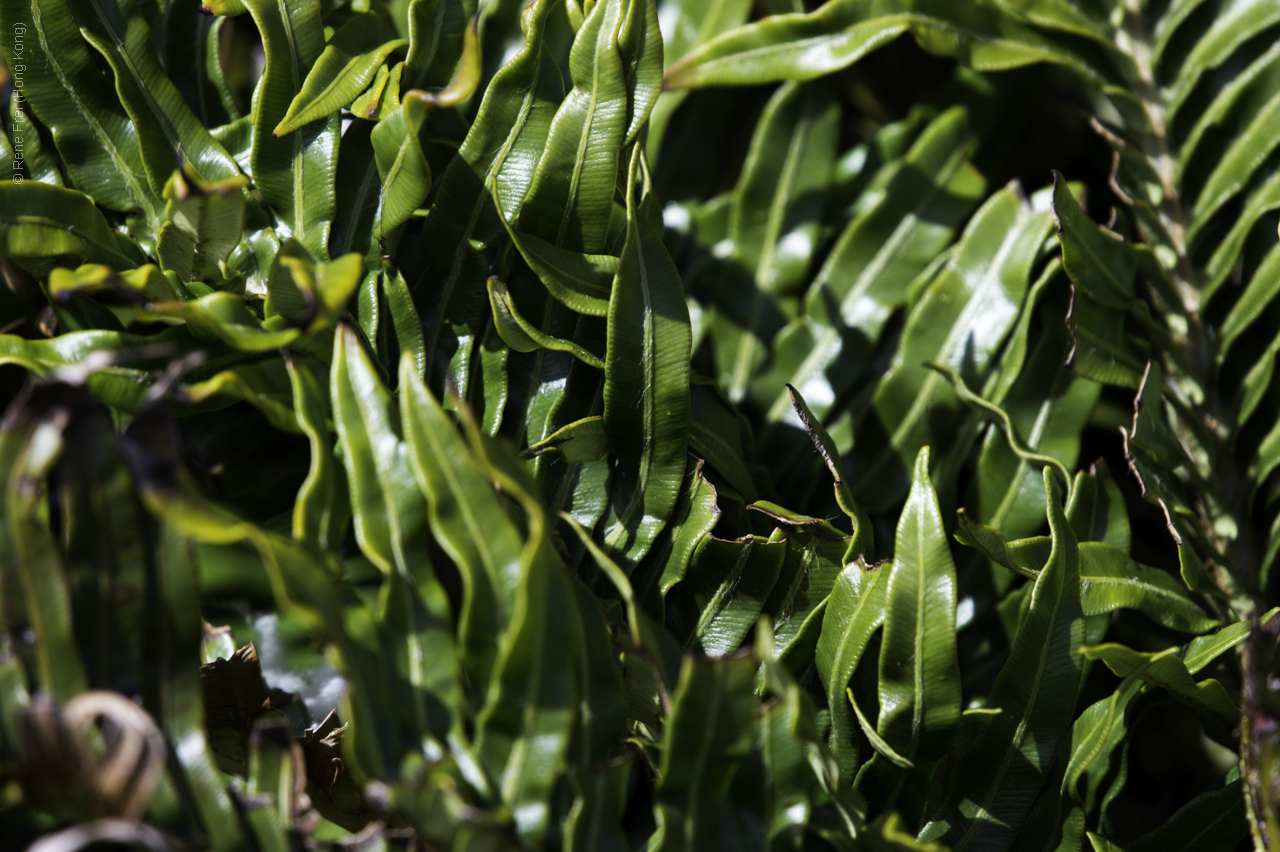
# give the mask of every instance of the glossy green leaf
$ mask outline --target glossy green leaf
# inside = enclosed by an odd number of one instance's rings
[[[862,805],[853,791],[841,789],[833,756],[820,738],[813,699],[799,685],[787,667],[776,660],[781,655],[773,644],[768,621],[762,620],[756,629],[755,656],[761,660],[763,687],[777,699],[764,713],[760,726],[760,764],[749,765],[741,777],[760,784],[768,835],[774,843],[781,843],[809,831],[814,820],[814,808],[831,803],[845,829],[854,831],[861,822]],[[757,765],[764,771],[757,774],[751,771]]]
[[[967,755],[962,758],[944,808],[922,829],[922,839],[940,839],[954,850],[1005,848],[1022,824],[1049,770],[1060,740],[1068,735],[1083,665],[1080,649],[1084,636],[1084,614],[1080,603],[1079,547],[1062,508],[1059,488],[1048,469],[1044,474],[1049,523],[1053,536],[1053,550],[1032,591],[1030,602],[1007,660],[996,680],[987,704],[1002,711],[990,719]]]
[[[553,60],[543,52],[544,29],[556,3],[546,0],[533,5],[528,20],[526,46],[494,76],[459,152],[446,168],[419,238],[426,269],[437,283],[429,295],[416,288],[413,294],[427,331],[425,346],[430,369],[429,384],[439,391],[446,376],[464,398],[469,393],[473,368],[491,310],[487,302],[485,286],[491,270],[484,253],[504,229],[490,212],[494,187],[504,213],[512,218],[528,191],[534,166],[545,145],[550,124],[563,94],[563,82]],[[448,353],[448,365],[440,379],[435,379],[435,353],[439,349]]]
[[[1275,246],[1279,5],[1267,2],[1056,0],[393,0],[342,5],[254,0],[2,0],[0,152],[14,167],[0,224],[0,470],[0,821],[19,844],[289,849],[293,845],[452,849],[1037,850],[1224,848],[1277,836],[1273,612],[1266,612],[1280,540]],[[1158,829],[1134,797],[1161,736],[1161,782],[1194,794],[1239,756],[1241,766]],[[84,706],[131,708],[147,731],[139,748],[113,719],[67,729]],[[875,564],[871,537],[898,527],[891,558]],[[1168,735],[1199,718],[1209,740]]]
[[[606,0],[595,4],[575,38],[568,69],[574,84],[556,114],[519,216],[507,214],[518,231],[535,235],[559,247],[595,254],[603,251],[628,121],[629,98],[624,65],[617,46],[624,15],[622,0]],[[635,0],[633,7],[649,5]]]
[[[258,410],[271,426],[286,432],[295,433],[303,431],[293,405],[294,397],[285,366],[281,361],[268,360],[234,366],[217,372],[208,378],[187,383],[173,394],[178,401],[200,406],[208,400],[218,398],[225,405],[228,399],[244,401]]]
[[[727,0],[709,4],[681,0],[668,5],[673,11],[660,16],[663,26],[665,64],[669,66],[686,55],[690,50],[729,29],[742,24],[749,13],[749,3],[744,0]]]
[[[1073,338],[1068,363],[1074,372],[1099,383],[1135,389],[1141,385],[1144,368],[1143,355],[1126,332],[1125,314],[1094,299],[1083,290],[1073,288],[1071,303],[1065,323]]]
[[[805,304],[805,316],[782,331],[775,344],[775,356],[787,379],[812,403],[814,413],[822,418],[869,365],[874,343],[879,340],[894,310],[905,305],[908,285],[951,241],[957,227],[981,196],[986,184],[965,158],[968,125],[963,111],[953,110],[938,117],[924,132],[901,161],[889,167],[877,200],[847,225],[809,289]],[[788,397],[781,394],[769,410],[770,420],[781,420],[792,409]]]
[[[323,51],[309,71],[305,81],[278,125],[272,131],[273,136],[285,136],[313,121],[327,117],[349,103],[368,86],[377,70],[394,51],[407,47],[408,39],[398,39],[382,18],[372,13],[366,12],[354,16],[341,26],[326,43]]]
[[[1234,195],[1245,188],[1259,165],[1274,147],[1280,125],[1280,99],[1274,99],[1234,138],[1230,148],[1214,168],[1197,198],[1193,213],[1197,219],[1204,220],[1211,216]]]
[[[167,5],[159,32],[161,57],[165,70],[199,120],[211,130],[241,117],[223,70],[220,46],[222,42],[226,20],[202,14],[202,8],[193,3]],[[234,157],[237,153],[228,147],[228,152]]]
[[[1280,176],[1272,174],[1248,195],[1229,232],[1221,238],[1206,266],[1205,299],[1211,297],[1228,279],[1232,272],[1249,235],[1261,217],[1280,207]]]
[[[159,193],[173,168],[175,157],[189,164],[204,181],[219,182],[241,174],[238,165],[200,122],[164,71],[154,47],[151,28],[133,0],[119,0],[109,3],[89,3],[82,0],[71,0],[68,6],[81,27],[81,33],[93,48],[101,54],[114,73],[120,100],[137,130],[143,164],[153,191]]]
[[[520,535],[481,466],[471,457],[458,430],[424,385],[408,355],[400,361],[400,403],[411,467],[420,488],[427,497],[433,535],[462,571],[465,595],[457,629],[468,668],[477,684],[487,684],[501,634],[512,615],[522,571]]]
[[[929,0],[893,0],[871,3],[855,0],[832,0],[808,15],[766,19],[726,33],[681,60],[667,72],[666,87],[674,89],[715,85],[752,85],[788,79],[806,80],[843,69],[876,48],[908,31],[926,51],[958,59],[976,70],[1006,69],[1039,62],[1061,64],[1100,87],[1103,83],[1081,59],[989,5],[959,5]]]
[[[677,636],[684,637],[686,647],[714,656],[730,654],[743,642],[761,614],[777,582],[787,550],[785,539],[765,539],[749,536],[730,542],[707,534],[693,551],[685,577],[668,592],[668,621]]]
[[[431,187],[431,172],[419,138],[419,133],[430,112],[430,104],[420,98],[406,98],[399,108],[381,120],[373,130],[371,138],[382,187],[382,193],[376,231],[378,238],[388,236],[409,218],[426,199]]]
[[[1069,332],[1052,310],[1053,302],[1048,302],[1038,314],[1045,327],[1043,336],[1014,381],[1009,381],[1003,398],[995,401],[1002,414],[970,399],[970,403],[995,417],[978,456],[978,496],[973,506],[978,518],[1003,531],[1012,539],[1038,531],[1043,524],[1044,511],[1041,469],[1045,463],[1063,464],[1068,472],[1075,467],[1085,426],[1084,413],[1092,407],[1102,389],[1098,385],[1068,369],[1065,364],[1070,345]],[[1068,507],[1068,515],[1080,541],[1097,540],[1076,528],[1078,517]],[[1081,499],[1079,474],[1071,490],[1071,506]],[[1098,488],[1089,477],[1088,494],[1098,499]],[[1019,443],[1017,450],[1009,437],[1013,435]],[[1083,503],[1076,512],[1085,512]]]
[[[1280,50],[1273,46],[1252,61],[1248,67],[1218,91],[1209,107],[1197,120],[1179,154],[1177,177],[1180,182],[1184,180],[1203,143],[1214,135],[1215,128],[1229,121],[1236,109],[1244,108],[1244,115],[1251,123],[1268,110],[1271,102],[1272,88],[1270,84],[1280,67]]]
[[[1014,572],[1030,578],[1038,577],[1039,565],[1024,565],[1021,560],[1015,559],[1003,535],[996,529],[973,520],[963,508],[957,511],[955,530],[953,534],[960,543],[976,549],[993,562]]]
[[[1120,490],[1104,461],[1100,460],[1093,464],[1088,472],[1077,473],[1067,509],[1068,519],[1080,542],[1103,542],[1127,554],[1131,543],[1131,530],[1127,510]]]
[[[346,485],[341,464],[335,456],[329,423],[330,416],[327,401],[321,393],[325,383],[306,360],[295,356],[286,359],[298,425],[306,435],[311,448],[311,459],[307,477],[300,488],[293,512],[292,531],[295,539],[312,547],[321,554],[330,552],[338,546],[346,531],[350,516]]]
[[[667,0],[659,5],[658,19],[663,41],[663,61],[667,68],[686,55],[694,48],[725,32],[745,23],[751,11],[751,4],[745,0],[721,0],[711,3],[694,0]],[[650,116],[647,151],[652,161],[658,161],[660,146],[672,117],[684,101],[687,92],[667,90],[658,99]]]
[[[1217,627],[1218,621],[1208,617],[1186,594],[1182,585],[1169,573],[1134,562],[1121,550],[1103,542],[1080,542],[1082,592],[1085,616],[1099,615],[1120,608],[1131,608],[1141,611],[1154,621],[1171,629],[1199,633]]]
[[[34,182],[19,184],[6,182],[0,190],[0,206],[5,212],[0,215],[0,254],[11,257],[45,257],[61,255],[75,255],[85,262],[102,263],[121,269],[130,269],[146,262],[143,253],[133,241],[111,228],[104,217],[85,196],[68,189]]]
[[[1098,303],[1110,308],[1126,309],[1135,292],[1133,277],[1136,265],[1131,253],[1118,236],[1099,227],[1084,213],[1061,175],[1054,172],[1053,213],[1063,251],[1064,268],[1076,287]]]
[[[266,315],[278,314],[301,326],[306,334],[313,335],[331,326],[346,313],[346,307],[365,273],[364,263],[361,257],[353,252],[326,262],[314,263],[301,251],[289,252],[287,245],[277,256],[277,267],[269,279],[266,309]]]
[[[684,475],[690,416],[688,377],[691,339],[687,308],[679,275],[664,246],[641,216],[634,189],[642,153],[638,147],[634,150],[629,176],[627,233],[610,303],[604,390],[604,422],[618,460],[620,487],[604,531],[604,545],[613,553],[623,555],[623,564],[633,564],[645,554],[673,511]]]
[[[254,183],[272,209],[281,238],[292,237],[300,241],[315,259],[326,260],[329,229],[335,214],[334,171],[337,161],[340,121],[336,114],[314,128],[281,138],[265,132],[254,132],[250,161]],[[277,128],[302,88],[302,84],[324,48],[324,37],[318,7],[300,2],[274,4],[261,0],[246,0],[246,5],[263,40],[265,67],[254,93],[251,118],[255,128]]]
[[[885,623],[879,662],[879,713],[876,729],[888,746],[927,775],[929,765],[941,759],[961,716],[960,675],[956,652],[954,623],[957,597],[955,568],[944,532],[942,515],[929,476],[929,450],[924,448],[916,460],[912,489],[899,520],[892,563],[885,581]],[[873,812],[887,811],[911,784],[900,763],[882,754],[872,759],[858,776],[857,785],[863,791]]]
[[[609,452],[609,441],[602,416],[593,416],[569,424],[542,441],[530,446],[524,455],[535,457],[547,452],[555,451],[569,464],[597,461],[605,457]]]
[[[423,497],[410,463],[410,451],[403,438],[401,416],[353,328],[343,325],[337,331],[330,383],[333,414],[346,472],[356,539],[364,555],[387,576],[379,614],[404,645],[393,653],[416,692],[413,710],[420,729],[442,737],[462,720],[450,717],[461,701],[448,599],[432,568],[427,549],[428,531]],[[443,705],[443,712],[432,705],[436,701]]]
[[[1263,0],[1263,2],[1243,4],[1226,9],[1196,41],[1195,45],[1180,65],[1169,99],[1172,109],[1176,110],[1202,74],[1224,62],[1240,44],[1275,23],[1280,10],[1273,1]]]
[[[1033,211],[1015,187],[1007,187],[987,201],[968,224],[954,257],[911,310],[894,362],[878,385],[872,399],[876,420],[863,427],[862,435],[886,434],[899,462],[886,452],[864,461],[852,490],[873,508],[881,508],[906,487],[906,466],[925,443],[944,448],[950,443],[947,433],[935,431],[933,425],[946,418],[940,411],[955,410],[951,388],[946,387],[940,374],[924,366],[927,361],[966,371],[976,381],[986,373],[1006,335],[1011,331],[1030,283],[1031,267],[1048,230],[1048,216]],[[874,482],[875,501],[862,496]]]
[[[1059,848],[1084,849],[1085,825],[1090,814],[1098,807],[1102,791],[1098,788],[1105,784],[1108,773],[1118,773],[1122,779],[1126,770],[1125,753],[1133,726],[1143,705],[1136,701],[1143,693],[1143,686],[1137,676],[1130,675],[1123,680],[1108,698],[1099,701],[1084,710],[1073,725],[1068,761],[1062,777],[1062,796],[1060,801],[1044,805],[1044,810],[1053,812],[1060,820],[1060,828],[1054,829],[1045,824],[1027,824],[1026,829],[1052,838],[1060,833]],[[1039,840],[1039,835],[1031,834],[1032,842]]]
[[[856,726],[848,702],[840,700],[873,635],[885,620],[885,596],[887,571],[868,567],[860,562],[847,567],[837,579],[827,604],[815,656],[817,667],[827,693],[832,716],[831,747],[839,762],[842,776],[852,777],[859,765]]]
[[[405,69],[409,76],[401,79],[412,89],[442,88],[452,80],[465,51],[466,33],[476,12],[476,0],[414,0],[409,5],[408,15],[410,44]]]
[[[364,553],[385,573],[414,574],[419,568],[411,563],[410,554],[423,547],[427,530],[422,521],[424,502],[409,464],[410,452],[402,440],[400,416],[357,334],[348,326],[340,327],[335,343],[335,352],[330,383],[334,419],[348,477],[357,539]]]
[[[1119,609],[1136,609],[1164,627],[1191,633],[1201,633],[1212,629],[1220,623],[1209,617],[1186,593],[1181,583],[1167,572],[1137,563],[1121,549],[1102,541],[1079,541],[1082,608],[1085,616],[1105,615]],[[962,509],[957,515],[956,538],[962,543],[976,548],[993,561],[1015,573],[1032,578],[1037,577],[1042,566],[1040,538],[1008,542],[993,528],[973,522]]]
[[[663,75],[665,46],[659,23],[658,12],[659,0],[632,0],[627,7],[627,13],[618,34],[618,47],[628,91],[628,122],[624,145],[633,142],[646,124],[663,88]]]
[[[1222,325],[1223,340],[1221,350],[1224,356],[1229,354],[1231,346],[1262,314],[1275,297],[1280,279],[1280,250],[1273,249],[1259,266],[1243,293],[1235,303]],[[1257,397],[1265,387],[1266,381],[1251,382],[1255,372],[1251,370],[1245,381],[1247,399],[1253,397],[1241,405],[1241,420],[1246,419],[1258,402]],[[1265,376],[1270,377],[1269,365]]]
[[[1195,638],[1189,643],[1183,656],[1183,661],[1188,671],[1194,675],[1223,653],[1237,646],[1247,636],[1249,625],[1245,623],[1238,623],[1223,628],[1212,635]],[[1260,621],[1267,622],[1274,618],[1278,610],[1273,609],[1261,616]]]
[[[610,255],[589,255],[560,248],[531,234],[521,234],[510,227],[499,206],[497,210],[512,241],[526,262],[558,301],[578,312],[592,316],[606,316],[613,280],[618,270],[618,259]]]
[[[389,91],[391,72],[384,63],[377,67],[371,82],[365,90],[351,101],[349,109],[353,116],[375,120],[379,120],[400,106],[398,92]]]
[[[670,519],[638,570],[636,584],[643,595],[647,591],[646,586],[655,586],[659,595],[664,596],[685,577],[695,550],[715,526],[721,516],[716,489],[704,476],[704,462],[690,455],[677,500]]]
[[[727,794],[737,764],[750,753],[755,740],[753,685],[757,663],[748,655],[719,660],[685,659],[674,691],[663,744],[659,780],[654,793],[656,829],[650,844],[653,850],[693,850],[715,846],[720,821],[718,811]]]
[[[48,293],[54,297],[74,292],[101,293],[132,291],[151,301],[178,301],[192,298],[192,292],[179,281],[162,273],[153,263],[135,269],[118,272],[110,267],[100,264],[85,264],[74,270],[56,268],[50,271],[48,282]]]
[[[787,552],[774,590],[763,608],[774,624],[774,641],[777,658],[795,672],[803,672],[812,662],[821,632],[829,597],[840,574],[847,544],[842,536],[832,540],[799,532],[787,532]]]
[[[1012,419],[1007,412],[972,392],[954,369],[928,360],[924,365],[948,380],[959,400],[979,410],[999,423],[1010,448],[1021,461],[1031,465],[1053,468],[1061,477],[1062,484],[1069,492],[1073,482],[1065,465],[1054,457],[1040,454],[1029,449],[1019,435]]]
[[[476,436],[472,425],[472,448],[481,452],[502,487],[516,495],[527,514],[530,530],[520,553],[519,577],[511,623],[501,640],[487,699],[477,721],[476,751],[515,815],[516,830],[526,844],[537,845],[550,827],[550,798],[558,775],[563,771],[576,721],[580,686],[571,667],[551,662],[572,659],[578,643],[586,640],[579,635],[574,610],[577,604],[569,579],[549,543],[547,518],[532,492],[533,482],[514,456]]]
[[[513,351],[530,352],[540,349],[547,349],[569,353],[591,367],[602,369],[606,366],[601,358],[585,347],[570,340],[553,337],[544,333],[520,315],[505,284],[498,277],[490,277],[488,284],[489,299],[494,313],[495,328],[502,339]]]
[[[748,465],[754,446],[754,439],[749,421],[728,399],[723,390],[713,381],[692,375],[690,388],[691,406],[689,445],[692,453],[706,460],[711,469],[724,478],[744,499],[759,493],[759,487]]]
[[[218,340],[237,350],[248,352],[262,352],[272,350],[288,344],[299,336],[298,329],[283,327],[283,323],[270,323],[267,328],[245,305],[241,298],[225,291],[219,291],[188,302],[155,302],[136,309],[141,318],[163,321],[179,320],[185,323],[197,339]]]
[[[0,44],[5,51],[8,67],[48,68],[50,74],[26,74],[22,95],[51,133],[76,188],[105,209],[121,211],[139,207],[152,227],[158,227],[161,205],[157,193],[148,182],[135,129],[107,79],[98,71],[66,3],[59,0],[35,3],[12,0],[0,8],[5,21],[12,23],[14,35],[30,32],[31,36],[22,40],[22,63],[14,51],[18,40],[7,36]]]
[[[180,170],[174,172],[165,186],[163,195],[167,201],[164,223],[158,235],[156,253],[164,270],[176,273],[181,281],[204,281],[228,278],[226,264],[227,258],[240,240],[244,221],[244,200],[241,191],[249,182],[242,174],[216,184],[204,183]]]
[[[825,193],[834,163],[839,110],[823,89],[785,84],[770,100],[752,138],[751,146],[731,207],[728,238],[735,249],[717,299],[716,320],[710,327],[721,379],[731,399],[740,402],[767,354],[767,346],[781,318],[777,298],[793,293],[805,282],[817,241]]]
[[[1161,656],[1149,665],[1144,664],[1154,656],[1135,651],[1122,645],[1110,644],[1086,647],[1082,652],[1088,658],[1102,660],[1113,672],[1122,677],[1135,672],[1143,679],[1163,688],[1178,698],[1216,718],[1226,725],[1233,725],[1240,712],[1237,703],[1220,683],[1212,678],[1198,682],[1194,681],[1183,660],[1173,656]]]

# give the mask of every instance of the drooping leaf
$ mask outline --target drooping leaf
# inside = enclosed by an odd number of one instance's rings
[[[922,365],[934,361],[969,373],[975,383],[983,379],[996,351],[1013,326],[1020,305],[1030,285],[1031,267],[1049,228],[1048,216],[1032,211],[1015,187],[1008,187],[988,200],[969,223],[952,260],[931,284],[909,314],[895,361],[878,385],[872,399],[875,414],[863,428],[855,449],[873,435],[886,435],[888,444],[898,455],[896,465],[890,452],[861,460],[853,492],[861,497],[872,482],[875,499],[862,498],[874,509],[882,507],[906,488],[906,468],[920,447],[928,443],[940,449],[951,444],[946,435],[934,432],[932,425],[947,419],[938,410],[953,409],[949,388],[942,385],[942,376]]]
[[[604,361],[587,348],[571,340],[553,337],[546,334],[520,315],[505,284],[496,277],[491,277],[488,283],[489,299],[494,312],[495,328],[502,339],[513,351],[530,352],[540,349],[548,349],[569,353],[587,365],[601,369],[605,366]]]
[[[1039,62],[1062,64],[1100,88],[1104,85],[1093,70],[1078,57],[988,5],[961,6],[929,0],[898,0],[876,3],[835,0],[808,14],[766,19],[726,33],[681,60],[667,72],[666,87],[674,89],[712,85],[751,85],[787,79],[806,80],[842,69],[888,41],[909,32],[925,50],[958,59],[978,70],[1006,69]]]
[[[1150,665],[1144,665],[1152,655],[1140,653],[1121,645],[1110,643],[1083,649],[1084,655],[1091,659],[1100,659],[1118,675],[1123,676],[1136,672],[1143,679],[1160,686],[1197,709],[1201,709],[1228,725],[1233,724],[1239,712],[1237,704],[1222,685],[1215,678],[1197,682],[1193,680],[1183,660],[1173,656],[1163,656],[1153,660]]]
[[[951,241],[955,229],[982,195],[986,183],[965,159],[966,118],[962,111],[955,110],[942,114],[924,131],[902,160],[888,167],[881,194],[844,229],[809,289],[805,301],[805,315],[780,332],[774,355],[789,382],[812,403],[814,413],[821,419],[869,365],[874,343],[879,340],[893,311],[906,303],[907,286]],[[769,410],[769,420],[780,420],[790,412],[790,400],[782,393]]]
[[[408,39],[396,39],[394,33],[382,18],[370,11],[352,17],[329,39],[281,121],[272,131],[273,136],[285,136],[311,122],[328,116],[347,104],[370,83],[376,71],[393,52],[408,46]]]
[[[119,0],[109,3],[90,3],[83,0],[72,0],[67,5],[81,28],[81,34],[106,62],[114,74],[117,93],[136,130],[144,167],[153,192],[160,193],[177,159],[190,165],[196,175],[207,182],[221,182],[240,175],[240,169],[230,155],[193,113],[174,84],[165,73],[153,43],[154,36],[150,25],[133,0]]]
[[[104,217],[85,196],[71,190],[35,182],[16,184],[7,181],[0,190],[0,207],[5,211],[0,216],[0,254],[10,257],[48,257],[60,255],[74,255],[86,262],[106,264],[121,269],[131,269],[145,262],[144,254],[133,241],[111,228]]]

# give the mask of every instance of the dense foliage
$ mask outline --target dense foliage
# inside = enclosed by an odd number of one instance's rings
[[[1280,552],[1280,335],[1280,1],[1247,0],[205,0],[0,0],[9,94],[0,138],[14,171],[0,182],[0,628],[0,846],[67,852],[95,844],[160,849],[966,850],[1219,850],[1280,848],[1280,704],[1274,564]]]

